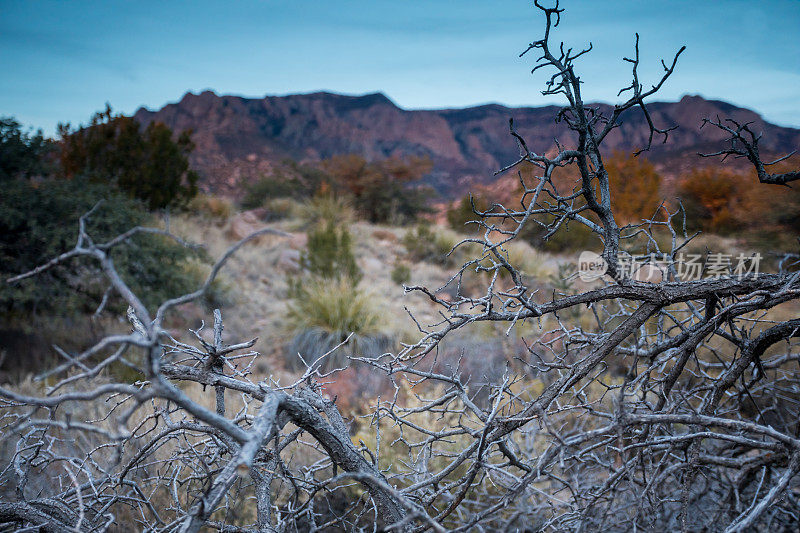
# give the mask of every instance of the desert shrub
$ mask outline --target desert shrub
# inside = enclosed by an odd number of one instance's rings
[[[264,207],[265,209],[265,215],[261,218],[270,221],[287,219],[293,217],[299,212],[300,204],[296,200],[289,198],[275,198],[266,202]]]
[[[379,313],[373,297],[357,287],[363,275],[355,261],[350,234],[346,227],[338,228],[333,221],[328,221],[309,232],[307,248],[301,255],[301,266],[304,273],[299,277],[289,279],[288,325],[294,336],[287,348],[290,363],[297,363],[296,354],[300,352],[309,364],[339,344],[352,334],[350,342],[326,361],[325,366],[343,364],[347,355],[375,356],[385,352],[389,345],[389,337],[379,332]]]
[[[331,177],[333,188],[348,195],[353,199],[355,209],[360,217],[373,223],[387,223],[404,224],[416,220],[419,215],[429,211],[427,204],[432,193],[430,189],[419,184],[420,179],[428,173],[432,167],[431,159],[424,157],[412,157],[407,159],[389,158],[381,161],[369,162],[361,156],[350,154],[331,158],[323,161],[322,168]]]
[[[268,201],[281,198],[292,198],[299,199],[306,198],[314,193],[295,176],[288,176],[280,172],[277,172],[270,176],[263,176],[255,181],[246,185],[244,189],[244,195],[240,203],[241,207],[245,209],[255,209],[264,206]]]
[[[377,332],[379,317],[370,297],[363,292],[357,290],[349,280],[325,280],[307,279],[298,286],[299,297],[290,302],[288,315],[295,326],[305,328],[320,328],[330,332],[336,332],[342,335],[339,341],[343,340],[351,332],[361,336]]]
[[[265,206],[272,200],[289,198],[298,201],[305,201],[317,194],[330,192],[331,177],[325,172],[315,166],[300,164],[291,159],[284,159],[270,176],[265,175],[245,186],[244,196],[239,204],[245,209],[254,209]]]
[[[620,223],[638,223],[645,219],[649,219],[654,216],[661,201],[660,187],[661,183],[661,177],[651,162],[642,156],[635,156],[615,151],[612,156],[605,160],[604,165],[609,175],[609,184],[615,216]]]
[[[409,282],[411,277],[411,272],[410,268],[407,264],[403,263],[398,263],[393,269],[391,273],[391,278],[396,284],[403,285]]]
[[[244,186],[244,196],[241,201],[240,204],[243,209],[254,209],[263,206],[266,201],[271,198],[277,198],[291,195],[291,189],[285,181],[278,180],[273,177],[263,177]]]
[[[448,223],[453,230],[461,232],[467,231],[470,232],[480,231],[481,227],[473,222],[483,218],[475,212],[475,210],[483,212],[487,211],[488,207],[488,203],[485,199],[473,197],[470,193],[461,199],[458,203],[448,208],[446,215]]]
[[[92,183],[83,178],[47,180],[34,185],[25,180],[13,180],[6,183],[0,201],[0,276],[4,279],[37,267],[44,258],[56,256],[74,247],[77,239],[77,220],[103,198],[102,203],[88,220],[87,230],[95,242],[102,242],[135,226],[147,223],[150,217],[142,204],[123,195],[106,184]],[[46,271],[34,279],[12,284],[0,283],[0,314],[23,314],[56,312],[60,315],[72,313],[93,311],[105,292],[106,286],[100,282],[99,271],[85,260],[75,260]],[[111,256],[124,279],[149,306],[194,289],[196,280],[183,266],[193,253],[164,236],[141,234],[112,249]]]
[[[654,216],[662,200],[661,190],[662,178],[653,164],[642,155],[636,156],[615,150],[611,155],[604,159],[604,167],[608,174],[609,185],[615,218],[619,224],[636,223]],[[573,174],[562,168],[553,169],[550,182],[544,190],[563,195],[578,192],[583,184]],[[537,176],[541,176],[541,169],[526,162],[519,171],[527,188],[534,189],[539,182]],[[546,207],[547,200],[553,196],[546,192],[539,197],[540,207]],[[522,195],[522,187],[518,180],[516,187],[515,199]],[[595,193],[599,194],[596,180],[594,180]],[[469,206],[461,206],[462,211]],[[530,200],[531,196],[525,199]]]
[[[773,189],[761,188],[754,195],[752,189],[746,197],[757,204],[750,208],[750,213],[757,212],[759,216],[749,218],[763,221],[762,228],[766,230],[779,230],[785,237],[786,234],[795,236],[800,234],[800,187],[796,186],[790,187],[777,186]],[[769,167],[769,171],[774,173],[789,172],[800,166],[800,155],[795,155]],[[751,173],[751,180],[755,179],[753,173]],[[777,188],[780,194],[774,194]]]
[[[324,192],[329,187],[332,180],[331,176],[317,164],[305,164],[299,163],[293,159],[287,158],[282,161],[283,169],[282,171],[291,175],[295,178],[296,187],[294,197],[300,199],[309,197],[320,192]]]
[[[576,222],[566,223],[564,228],[549,238],[545,241],[540,241],[540,246],[544,251],[563,252],[570,252],[588,250],[601,250],[602,244],[598,236],[583,224]]]
[[[197,194],[189,203],[187,207],[188,211],[199,214],[202,216],[219,221],[225,221],[233,214],[234,207],[231,201],[225,198],[208,194]]]
[[[325,224],[316,228],[308,234],[307,250],[301,256],[300,266],[307,272],[313,276],[326,279],[347,279],[354,285],[358,284],[363,274],[357,265],[352,250],[352,242],[350,234],[346,227],[339,228],[330,220]]]
[[[571,252],[587,250],[597,250],[602,249],[602,243],[596,234],[583,224],[575,221],[566,221],[557,232],[545,240],[548,231],[545,227],[533,220],[529,220],[520,232],[520,237],[534,247],[546,251],[557,253]]]
[[[777,249],[790,249],[796,245],[796,236],[800,231],[800,190],[796,187],[773,185],[753,187],[758,179],[755,172],[739,173],[723,169],[701,169],[688,173],[678,181],[678,194],[685,209],[688,229],[733,236],[754,248],[771,252]],[[796,167],[800,162],[800,157],[795,156],[768,168],[770,172],[786,172]]]
[[[686,217],[691,230],[700,229],[714,233],[729,234],[745,226],[745,218],[742,218],[744,200],[747,196],[750,182],[749,178],[730,171],[718,169],[699,169],[691,172],[680,180],[678,186],[678,194],[686,211]]]
[[[401,241],[406,248],[411,261],[424,261],[445,266],[452,266],[456,261],[454,254],[450,253],[457,242],[456,239],[433,231],[430,226],[424,225],[419,225],[414,229],[408,230]]]

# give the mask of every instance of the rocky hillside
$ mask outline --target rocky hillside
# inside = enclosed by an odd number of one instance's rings
[[[563,125],[555,122],[556,107],[510,108],[499,105],[488,105],[459,109],[429,110],[404,110],[380,93],[358,96],[323,93],[257,98],[223,96],[207,91],[200,94],[188,93],[178,102],[153,111],[142,108],[135,115],[140,122],[161,121],[176,130],[192,129],[197,147],[192,157],[194,166],[202,173],[204,189],[221,193],[236,193],[242,182],[270,172],[282,159],[316,160],[338,154],[355,153],[374,159],[390,156],[428,155],[434,163],[434,170],[427,180],[446,198],[462,194],[466,187],[493,182],[493,172],[517,158],[518,148],[509,133],[508,120],[513,117],[517,128],[532,150],[543,152],[554,148],[554,138],[567,145],[572,140]],[[678,102],[654,102],[649,109],[658,127],[677,126],[666,145],[656,145],[648,156],[669,176],[699,164],[697,152],[718,150],[721,133],[711,128],[699,129],[703,117],[729,117],[753,123],[755,129],[764,132],[763,153],[785,153],[800,147],[800,130],[768,124],[754,111],[696,96],[686,96]],[[632,109],[624,118],[624,123],[605,140],[607,148],[632,151],[646,144],[648,131],[642,113]],[[608,113],[609,105],[599,105],[600,110]]]

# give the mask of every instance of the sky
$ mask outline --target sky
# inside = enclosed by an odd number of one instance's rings
[[[559,102],[540,94],[548,74],[530,72],[535,56],[517,57],[530,41],[540,39],[545,20],[531,2],[518,0],[356,0],[124,1],[0,1],[0,116],[14,116],[20,123],[54,134],[58,122],[84,123],[108,101],[117,112],[134,113],[141,105],[155,110],[192,92],[207,90],[250,97],[312,92],[322,90],[351,94],[381,92],[406,109],[462,107],[493,102],[514,106],[536,106]],[[576,49],[592,43],[593,51],[576,62],[587,101],[616,102],[618,90],[630,83],[630,65],[621,59],[632,54],[635,32],[640,32],[641,80],[646,85],[660,78],[660,59],[669,60],[682,44],[688,48],[657,100],[676,100],[686,94],[697,94],[754,109],[778,125],[800,127],[800,0],[573,0],[562,0],[562,24],[552,38]]]

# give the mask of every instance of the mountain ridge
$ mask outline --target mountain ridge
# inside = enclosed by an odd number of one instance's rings
[[[234,195],[248,182],[271,172],[285,158],[312,161],[347,153],[356,153],[370,160],[394,156],[429,156],[434,169],[426,179],[445,199],[462,195],[471,187],[495,182],[494,172],[519,158],[519,148],[509,132],[509,119],[513,117],[516,131],[524,137],[529,148],[538,153],[553,151],[556,138],[563,146],[572,144],[571,132],[555,120],[559,106],[510,107],[495,103],[462,108],[408,110],[400,107],[382,92],[348,95],[324,91],[258,98],[216,94],[208,90],[196,94],[188,91],[178,102],[168,104],[156,111],[140,108],[134,117],[144,125],[157,119],[174,130],[192,129],[196,148],[191,157],[192,164],[202,175],[201,185],[205,190]],[[668,178],[703,163],[696,152],[714,152],[722,146],[723,133],[713,128],[699,129],[703,118],[730,117],[743,122],[752,122],[755,131],[763,131],[762,150],[764,154],[786,154],[800,146],[800,129],[771,125],[754,111],[719,100],[708,100],[700,96],[686,95],[677,102],[653,102],[647,105],[652,117],[658,127],[678,126],[665,145],[657,135],[648,156]],[[634,151],[646,145],[648,132],[644,118],[639,110],[633,109],[623,115],[621,125],[609,134],[603,144],[610,150]],[[609,104],[590,104],[607,115],[612,108]]]

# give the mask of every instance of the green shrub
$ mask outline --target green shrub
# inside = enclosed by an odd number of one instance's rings
[[[293,197],[298,199],[307,198],[323,190],[330,185],[331,180],[331,176],[317,166],[299,163],[293,159],[287,158],[281,162],[287,172],[296,178],[298,187],[297,186],[296,193]]]
[[[391,273],[391,279],[396,283],[400,285],[406,285],[410,280],[411,276],[411,272],[410,267],[406,264],[401,263],[396,265],[393,269]]]
[[[271,200],[289,198],[300,201],[304,201],[328,189],[331,178],[327,173],[313,166],[300,164],[291,159],[284,159],[271,176],[264,176],[245,186],[245,195],[241,202],[241,206],[245,209],[255,209],[266,205]]]
[[[421,225],[413,230],[408,230],[401,241],[406,248],[410,258],[414,261],[424,261],[445,266],[452,266],[457,260],[451,252],[456,243],[455,239],[432,231],[429,226]]]
[[[264,206],[269,200],[279,198],[296,197],[301,194],[301,186],[298,180],[294,178],[287,177],[280,173],[270,176],[265,176],[245,186],[245,194],[240,203],[243,209],[255,209]]]
[[[5,184],[0,200],[0,282],[0,315],[17,315],[54,313],[62,316],[76,312],[91,312],[99,302],[108,284],[99,271],[96,262],[85,258],[76,258],[33,277],[14,284],[5,283],[6,278],[25,272],[74,247],[77,239],[79,217],[91,209],[101,199],[105,200],[88,220],[87,231],[97,244],[120,234],[135,226],[148,224],[151,218],[142,204],[127,197],[106,184],[94,183],[82,178],[43,181],[33,184],[25,180],[11,180]],[[121,276],[144,301],[146,305],[151,306],[196,288],[196,277],[185,271],[185,260],[194,254],[165,236],[139,234],[111,250],[111,256]]]
[[[362,276],[362,272],[357,265],[352,250],[352,243],[350,234],[346,227],[338,229],[333,222],[329,221],[324,226],[320,226],[308,234],[307,250],[301,256],[301,267],[311,275],[326,279],[347,279],[354,285],[358,284]]]
[[[330,280],[307,278],[302,281],[297,288],[298,296],[290,302],[288,316],[292,325],[298,328],[321,328],[327,331],[341,333],[341,341],[351,332],[361,335],[376,333],[379,322],[379,315],[367,294],[357,288],[351,281],[346,279]]]
[[[550,236],[545,242],[544,237],[549,231],[533,220],[528,220],[520,233],[520,237],[536,248],[556,253],[589,250],[602,250],[602,243],[597,235],[582,223],[575,221],[568,221],[561,225],[557,232]]]
[[[360,217],[373,223],[405,224],[416,220],[421,213],[431,212],[427,202],[434,193],[432,189],[421,184],[420,179],[428,174],[432,168],[432,163],[428,157],[412,157],[405,159],[392,157],[379,161],[370,162],[356,154],[335,156],[322,162],[322,166],[329,176],[335,191],[347,194],[352,199],[355,209]]]
[[[474,210],[484,212],[488,210],[488,204],[485,199],[475,198],[471,195],[466,195],[456,204],[448,208],[446,215],[450,227],[456,231],[461,232],[476,232],[481,230],[481,226],[473,222],[483,219]]]

